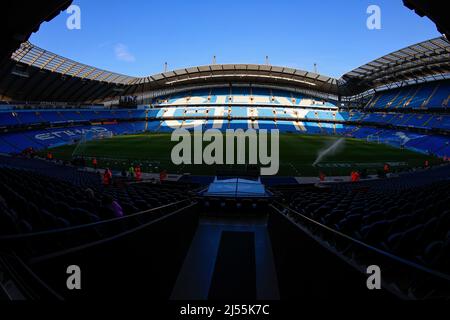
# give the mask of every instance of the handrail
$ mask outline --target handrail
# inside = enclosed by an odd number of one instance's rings
[[[93,247],[111,241],[118,239],[133,233],[140,230],[144,229],[156,223],[167,219],[190,207],[197,205],[197,202],[192,202],[185,207],[179,209],[162,217],[160,217],[147,223],[140,225],[132,229],[123,232],[119,234],[85,244],[77,246],[72,248],[66,249],[30,259],[30,264],[38,263],[45,260],[58,257],[64,255]]]
[[[55,291],[46,283],[40,278],[31,269],[15,252],[11,253],[11,257],[15,259],[15,261],[19,263],[21,267],[25,269],[29,276],[31,277],[50,294],[57,300],[59,301],[63,301],[65,299]],[[33,292],[32,292],[27,288],[25,288],[22,279],[15,274],[10,274],[10,275],[13,279],[17,285],[19,285],[22,291],[28,298],[33,296]]]
[[[2,241],[21,240],[37,237],[70,232],[83,229],[87,229],[93,227],[101,226],[115,222],[121,221],[120,222],[128,220],[135,217],[154,212],[159,210],[177,205],[190,200],[189,199],[185,199],[180,201],[143,211],[122,217],[120,217],[94,222],[92,223],[79,225],[65,228],[38,232],[26,234],[4,236],[0,237],[0,244]]]
[[[382,255],[402,264],[406,264],[408,266],[419,270],[429,274],[446,280],[450,282],[450,275],[431,269],[419,264],[403,258],[401,258],[393,254],[378,248],[374,247],[354,238],[347,235],[334,229],[320,223],[306,216],[283,204],[276,202],[278,204],[299,216],[300,217],[305,220],[342,238],[344,238],[358,245]],[[282,213],[278,208],[271,204],[271,207],[280,213]]]
[[[44,260],[54,258],[75,252],[121,238],[138,231],[170,218],[198,204],[197,202],[187,199],[163,206],[134,214],[126,217],[120,218],[116,218],[103,221],[99,224],[109,223],[117,221],[124,220],[123,218],[129,218],[138,216],[161,209],[184,203],[186,203],[186,205],[182,207],[178,207],[177,209],[146,223],[138,225],[133,228],[114,235],[107,236],[107,237],[79,245],[77,245],[64,249],[50,253],[39,255],[33,258],[29,259],[26,264],[22,259],[24,257],[19,257],[13,250],[12,255],[33,279],[53,296],[57,299],[61,301],[65,299],[45,283],[30,267],[33,263],[37,263]],[[91,226],[95,226],[100,223],[91,223],[93,224],[79,226],[52,231],[51,234],[65,232],[69,229],[82,229]],[[47,234],[44,232],[37,234],[32,234],[33,237],[41,234]],[[21,285],[19,280],[15,278],[16,283]]]

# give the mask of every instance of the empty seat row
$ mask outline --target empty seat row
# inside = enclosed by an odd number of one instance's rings
[[[372,190],[342,189],[318,190],[295,192],[290,195],[290,206],[295,210],[302,213],[316,221],[370,245],[392,253],[400,257],[426,264],[445,272],[449,270],[450,256],[445,256],[442,252],[447,252],[450,244],[450,210],[448,206],[450,199],[450,180],[445,180],[422,186],[409,188],[398,191],[377,189]]]

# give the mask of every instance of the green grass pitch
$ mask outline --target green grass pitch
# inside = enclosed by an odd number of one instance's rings
[[[325,149],[336,141],[339,137],[290,134],[281,134],[280,139],[280,166],[279,175],[286,176],[317,176],[320,170],[329,176],[334,175],[348,175],[352,169],[367,169],[369,173],[374,173],[381,168],[385,162],[397,163],[398,168],[422,166],[427,158],[433,164],[440,161],[429,156],[380,144],[376,144],[356,139],[346,139],[339,150],[325,157],[316,167],[312,165],[316,159],[320,151]],[[170,158],[172,149],[176,143],[171,141],[171,134],[159,133],[157,134],[149,134],[118,136],[108,139],[92,141],[77,145],[70,145],[51,149],[56,159],[71,160],[73,155],[83,156],[87,159],[94,157],[98,159],[100,167],[108,167],[116,169],[128,168],[131,163],[141,165],[144,172],[159,172],[164,169],[171,173],[187,173],[199,175],[214,175],[217,170],[236,169],[243,169],[238,166],[229,166],[185,165],[177,166],[172,163]]]

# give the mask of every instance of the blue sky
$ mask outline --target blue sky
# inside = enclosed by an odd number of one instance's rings
[[[404,6],[402,0],[316,0],[312,1],[298,0],[190,0],[75,0],[74,4],[81,7],[81,30],[70,30],[66,27],[67,13],[63,13],[49,23],[44,23],[39,31],[31,37],[31,42],[45,49],[75,60],[104,69],[134,76],[146,76],[163,71],[164,63],[168,61],[169,69],[211,64],[213,55],[217,55],[217,63],[264,63],[267,54],[271,64],[311,70],[316,62],[319,73],[336,77],[383,55],[421,41],[439,36],[434,24],[426,18],[421,18]],[[382,30],[370,30],[366,27],[367,9],[373,3],[381,8]]]

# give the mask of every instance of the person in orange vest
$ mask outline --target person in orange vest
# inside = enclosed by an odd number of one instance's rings
[[[109,184],[109,179],[106,169],[105,172],[104,172],[102,181],[104,186],[110,185]]]
[[[351,181],[354,182],[358,182],[360,180],[360,176],[359,172],[356,171],[352,171],[351,174]]]
[[[111,185],[112,181],[112,173],[110,169],[108,168],[107,168],[104,173],[103,178],[103,184],[106,186]]]
[[[135,177],[136,181],[141,181],[142,177],[142,174],[141,169],[139,165],[137,165],[134,169]]]
[[[429,160],[425,160],[424,165],[425,168],[429,168],[430,166]]]
[[[161,182],[167,179],[167,174],[166,170],[163,170],[160,174],[160,182]]]
[[[47,155],[47,160],[49,160],[49,161],[53,160],[53,154],[50,152],[48,152]]]
[[[319,173],[319,178],[321,182],[324,182],[326,178],[326,175],[322,172]]]
[[[97,169],[98,162],[96,158],[93,158],[92,163],[94,169]]]

